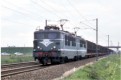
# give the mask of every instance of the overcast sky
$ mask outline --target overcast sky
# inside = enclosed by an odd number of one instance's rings
[[[118,45],[118,43],[119,41],[121,45],[121,5],[120,7],[121,0],[2,0],[1,13],[1,38],[1,46],[33,46],[33,32],[36,30],[37,26],[41,26],[39,27],[42,28],[45,26],[45,22],[46,18],[48,20],[48,24],[55,24],[59,25],[59,24],[58,20],[63,19],[68,19],[69,21],[65,23],[64,28],[66,30],[71,31],[69,32],[74,32],[74,27],[78,27],[80,28],[77,33],[80,37],[81,36],[87,40],[89,40],[93,42],[95,42],[95,31],[91,29],[86,29],[91,27],[95,28],[96,24],[95,26],[96,22],[95,19],[98,18],[99,22],[98,21],[99,31],[99,44],[105,46],[107,46],[108,42],[107,44],[108,39],[107,35],[110,35],[110,45]]]

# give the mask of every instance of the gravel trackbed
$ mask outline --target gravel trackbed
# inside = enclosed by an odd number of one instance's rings
[[[57,78],[63,75],[63,73],[64,73],[69,70],[74,68],[75,67],[76,68],[82,66],[80,65],[84,65],[88,63],[96,60],[95,56],[94,58],[85,59],[83,60],[70,62],[65,64],[62,64],[51,66],[48,67],[43,69],[32,71],[23,73],[10,76],[0,78],[2,79],[0,80],[51,80],[55,78]]]

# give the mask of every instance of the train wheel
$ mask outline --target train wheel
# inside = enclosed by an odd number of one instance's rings
[[[74,61],[77,61],[78,59],[78,57],[76,55],[74,58]]]
[[[82,60],[84,58],[81,56],[80,55],[79,60]]]
[[[54,59],[51,59],[51,64],[55,64],[56,63],[52,60]]]
[[[47,65],[48,61],[48,59],[47,58],[43,58],[42,61],[42,62],[43,65]]]
[[[65,62],[68,62],[69,61],[68,57],[65,57]]]
[[[63,58],[60,58],[60,62],[61,64],[65,63],[65,58],[61,57]]]
[[[39,59],[38,60],[38,61],[41,65],[41,60]]]

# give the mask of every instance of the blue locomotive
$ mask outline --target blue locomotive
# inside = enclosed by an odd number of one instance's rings
[[[40,29],[39,30],[34,32],[34,39],[33,44],[34,42],[33,52],[33,56],[35,60],[37,59],[38,61],[44,65],[48,64],[49,63],[53,64],[54,63],[56,62],[63,63],[66,61],[68,61],[70,59],[77,60],[82,58],[95,56],[97,55],[96,52],[96,47],[97,45],[94,43],[84,39],[79,36],[78,36],[75,34],[73,34],[67,31],[61,30],[57,26],[53,25],[46,25],[44,30]],[[98,56],[107,54],[107,52],[111,52],[113,51],[109,49],[100,45],[98,45],[98,51],[98,53],[99,51]]]
[[[85,57],[87,53],[87,46],[86,41],[82,38],[66,31],[60,30],[59,27],[51,25],[47,25],[46,27],[45,25],[45,30],[41,30],[41,29],[37,31],[34,32],[34,40],[33,44],[34,42],[33,56],[35,60],[38,59],[38,61],[44,65],[45,65],[49,62],[53,63],[52,64],[56,62],[64,63],[64,62],[69,60],[67,59],[72,59],[76,60],[80,58]]]

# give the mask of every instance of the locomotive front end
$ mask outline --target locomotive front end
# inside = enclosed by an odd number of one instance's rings
[[[33,44],[34,42],[33,56],[35,60],[38,59],[38,61],[44,65],[45,65],[50,62],[52,63],[54,58],[56,58],[60,56],[60,54],[58,50],[60,49],[60,33],[57,31],[53,31],[45,30],[43,31],[36,31],[34,34],[34,40]]]

